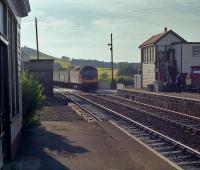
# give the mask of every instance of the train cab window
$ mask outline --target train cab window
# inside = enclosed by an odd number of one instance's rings
[[[85,78],[86,79],[92,79],[98,76],[98,74],[96,70],[97,69],[86,69],[88,70],[84,70],[81,72],[81,76]]]

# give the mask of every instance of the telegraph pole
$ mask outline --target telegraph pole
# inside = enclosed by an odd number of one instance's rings
[[[38,29],[37,18],[35,18],[35,24],[36,34],[36,38],[37,52],[37,60],[39,60],[39,49],[38,36]]]
[[[109,47],[110,45],[111,55],[111,69],[112,81],[113,83],[114,77],[114,72],[113,68],[114,70],[113,59],[113,37],[111,32],[111,43],[108,44]]]

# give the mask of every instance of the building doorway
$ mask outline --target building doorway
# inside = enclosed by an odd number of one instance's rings
[[[0,164],[3,164],[2,163],[10,160],[11,156],[11,147],[10,142],[11,144],[10,135],[10,116],[9,112],[10,110],[9,103],[9,99],[8,80],[8,64],[7,45],[5,45],[5,43],[0,41],[0,124],[1,124],[0,126],[1,142],[0,141],[1,147],[2,157],[0,161]]]

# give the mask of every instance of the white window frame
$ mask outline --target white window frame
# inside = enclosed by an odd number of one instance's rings
[[[200,46],[192,46],[192,56],[195,57],[200,57]]]
[[[193,70],[193,74],[200,74],[200,70]]]

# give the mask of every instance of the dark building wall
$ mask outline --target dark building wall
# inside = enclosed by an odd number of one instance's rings
[[[53,96],[53,66],[54,60],[31,60],[27,62],[25,62],[23,63],[24,67],[24,71],[25,70],[32,74],[34,78],[40,82],[44,87],[44,91],[45,95],[49,96]]]
[[[15,2],[17,0],[0,0],[0,25],[1,23],[0,32],[0,122],[0,135],[0,169],[2,168],[3,162],[10,161],[15,155],[15,151],[17,147],[17,142],[19,138],[22,125],[22,114],[21,91],[21,86],[20,79],[21,71],[20,66],[21,68],[20,39],[20,18],[27,15],[30,10],[29,4],[27,0],[19,0]]]

